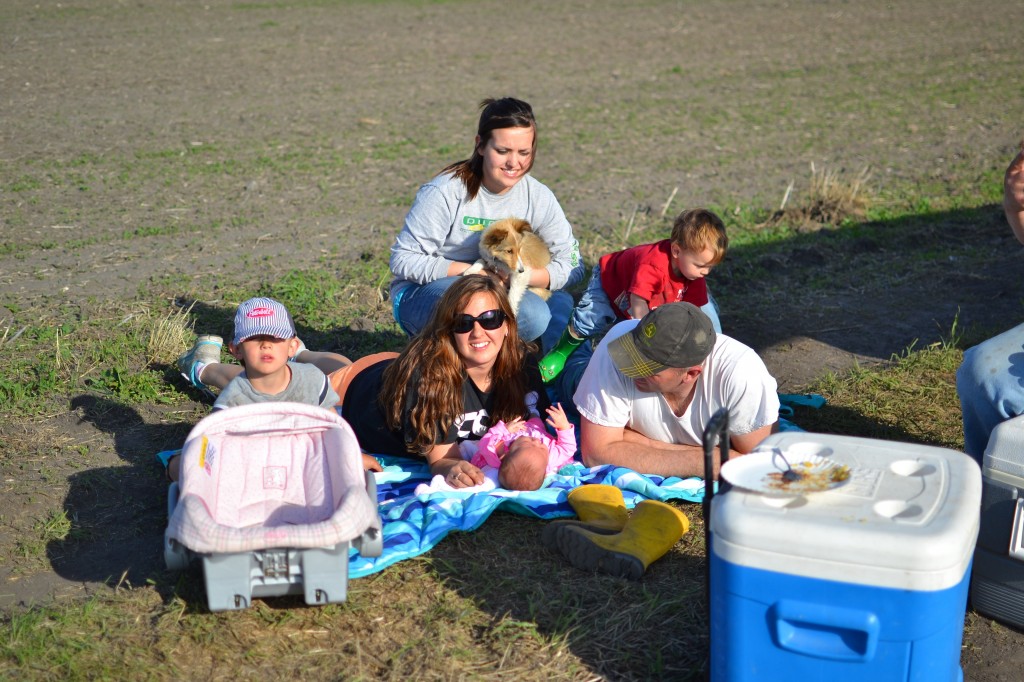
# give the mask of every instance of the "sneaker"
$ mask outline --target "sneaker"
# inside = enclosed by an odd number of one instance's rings
[[[194,387],[200,389],[206,389],[205,385],[200,381],[196,373],[196,369],[199,364],[205,364],[216,363],[220,361],[223,338],[213,335],[200,335],[190,350],[178,358],[177,365],[184,378]]]

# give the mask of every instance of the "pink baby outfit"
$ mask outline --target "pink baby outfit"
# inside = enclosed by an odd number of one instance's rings
[[[547,473],[557,472],[561,467],[573,461],[576,445],[574,426],[570,424],[569,428],[556,431],[558,439],[552,438],[541,419],[536,416],[524,422],[524,428],[514,433],[510,433],[504,421],[500,421],[489,428],[485,435],[481,438],[476,452],[471,459],[471,463],[482,469],[486,466],[500,468],[501,461],[496,452],[497,445],[502,442],[507,445],[517,438],[524,436],[536,438],[547,446],[549,453]]]

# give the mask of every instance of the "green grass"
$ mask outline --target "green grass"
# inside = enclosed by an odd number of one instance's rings
[[[46,414],[57,402],[69,400],[76,391],[87,390],[129,404],[149,402],[171,404],[184,400],[180,393],[167,384],[164,367],[155,366],[146,360],[146,348],[153,328],[159,321],[151,312],[150,305],[128,305],[123,307],[113,306],[84,320],[79,309],[67,308],[56,312],[27,309],[16,312],[13,319],[1,323],[10,331],[2,346],[6,359],[6,371],[0,379],[0,399],[4,403],[3,413],[9,417],[23,417]]]
[[[431,0],[394,0],[377,26],[348,24],[371,0],[228,1],[185,17],[186,7],[169,10],[172,51],[153,50],[173,70],[137,72],[118,103],[183,94],[197,97],[194,111],[174,109],[174,120],[107,108],[97,120],[74,99],[83,87],[97,89],[116,69],[59,92],[20,56],[33,43],[32,24],[57,37],[116,30],[123,16],[156,17],[156,5],[75,7],[18,3],[0,6],[0,23],[24,37],[10,50],[14,105],[35,97],[54,106],[40,122],[82,137],[81,144],[55,137],[13,149],[0,163],[0,254],[17,274],[1,273],[11,292],[0,308],[0,539],[1,595],[21,595],[49,571],[92,592],[0,612],[0,679],[439,679],[590,680],[701,679],[708,646],[704,604],[705,551],[700,510],[687,505],[691,532],[637,584],[579,573],[539,544],[540,521],[497,512],[477,532],[452,534],[427,554],[350,583],[347,603],[310,609],[298,597],[260,600],[243,613],[210,614],[199,570],[106,576],[90,572],[95,553],[126,547],[152,558],[165,524],[165,485],[152,453],[178,447],[210,402],[185,385],[173,363],[198,331],[229,335],[236,304],[256,293],[286,303],[307,346],[359,356],[405,344],[381,296],[388,281],[387,248],[420,181],[469,151],[477,100],[491,91],[465,93],[459,68],[496,90],[524,89],[542,117],[537,174],[561,198],[590,264],[602,253],[663,238],[684,202],[702,201],[724,218],[730,233],[731,253],[710,279],[726,314],[768,327],[779,300],[812,312],[851,292],[868,297],[907,282],[984,274],[1007,237],[998,210],[1006,132],[1019,105],[1020,51],[994,33],[960,56],[957,41],[928,41],[928,60],[909,52],[919,39],[905,31],[885,47],[827,32],[855,9],[823,15],[822,32],[799,35],[785,46],[744,42],[742,51],[719,49],[715,2],[655,6],[666,31],[645,54],[613,63],[620,46],[602,42],[598,53],[570,38],[531,48],[532,31],[499,35],[473,14],[487,9],[465,2],[459,55],[434,83],[409,80],[418,66],[402,50],[420,25],[442,30]],[[989,332],[954,328],[939,343],[916,343],[884,362],[824,376],[805,388],[829,399],[819,411],[798,407],[793,421],[809,430],[962,448],[954,377],[963,349]],[[80,261],[82,278],[108,254],[200,254],[207,234],[230,247],[234,271],[208,263],[191,271],[155,271],[95,300],[54,289],[23,297],[18,287],[53,265]],[[809,161],[825,159],[848,178],[871,159],[870,201],[863,215],[836,215],[813,226],[777,211],[788,181],[795,183],[790,206],[808,205]],[[347,49],[363,49],[360,40],[378,41],[404,60],[365,75],[387,98],[351,86]],[[575,19],[583,36],[601,19],[634,18],[632,8],[597,4]],[[190,33],[201,37],[196,57],[211,67],[192,74],[167,55],[189,46]],[[117,38],[144,50],[158,28],[143,22]],[[83,59],[89,46],[70,43],[51,53],[61,59]],[[293,50],[306,55],[308,72],[286,71]],[[315,255],[282,263],[275,255],[291,249]],[[106,42],[100,56],[120,59],[119,42]],[[645,38],[624,21],[622,43]],[[713,55],[706,68],[689,58],[696,49]],[[460,99],[462,112],[440,111],[453,96]],[[581,64],[564,59],[569,50],[583,50]],[[240,82],[219,79],[225,63]],[[766,169],[780,186],[756,182]],[[46,62],[54,75],[73,64]],[[301,101],[279,103],[305,86]],[[317,30],[342,17],[336,32]],[[555,90],[548,73],[569,83]],[[532,21],[550,10],[528,9]],[[680,195],[661,213],[674,187]]]
[[[452,535],[427,556],[402,563],[373,576],[351,582],[347,603],[311,609],[290,598],[258,601],[247,611],[216,615],[205,613],[198,573],[162,574],[149,588],[119,589],[74,602],[13,612],[0,617],[0,673],[32,678],[174,678],[196,668],[238,678],[281,676],[316,662],[311,679],[333,678],[332,669],[354,680],[393,676],[501,675],[524,679],[575,679],[603,659],[612,678],[618,669],[636,678],[698,678],[704,646],[702,540],[698,510],[686,507],[694,528],[668,557],[654,565],[643,582],[630,583],[578,574],[535,546],[540,523],[501,513],[491,518],[479,533]],[[953,375],[962,355],[953,338],[946,342],[900,355],[887,367],[827,376],[812,388],[828,397],[828,405],[817,411],[799,408],[798,421],[810,428],[953,447],[961,445]],[[46,541],[74,535],[72,522],[61,512],[36,522],[34,539],[23,541],[22,551],[37,560]],[[370,627],[383,616],[381,627]]]
[[[810,386],[809,390],[824,395],[829,402],[818,411],[805,410],[799,412],[796,421],[808,430],[922,444],[959,450],[963,448],[962,420],[955,385],[955,373],[962,359],[962,349],[955,339],[920,349],[911,348],[892,358],[888,367],[882,370],[858,367],[844,374],[829,373]]]
[[[0,676],[12,674],[35,679],[129,677],[164,679],[190,675],[196,669],[240,679],[286,676],[302,668],[311,679],[330,679],[343,669],[345,678],[490,676],[520,679],[583,679],[599,670],[608,677],[699,679],[707,644],[703,608],[703,537],[699,509],[687,506],[692,532],[638,584],[578,573],[538,546],[539,522],[498,513],[477,533],[452,535],[429,554],[351,583],[347,603],[312,609],[291,598],[258,601],[247,611],[215,615],[205,612],[199,572],[155,574],[149,586],[125,586],[81,600],[10,612],[0,617]],[[108,402],[102,411],[181,401],[182,391],[148,355],[162,323],[208,330],[213,319],[225,325],[237,301],[253,292],[227,287],[221,303],[184,310],[165,300],[138,301],[85,317],[68,308],[44,324],[33,323],[40,310],[17,310],[12,327],[25,323],[25,331],[5,347],[14,369],[4,376],[4,414],[11,419],[30,419],[82,390]],[[958,448],[963,447],[953,376],[962,356],[963,339],[955,325],[944,341],[922,348],[910,348],[881,367],[858,367],[844,374],[828,374],[808,389],[829,399],[821,410],[798,409],[795,421],[808,429]],[[386,275],[386,268],[371,254],[340,276],[326,267],[287,272],[256,292],[276,297],[288,304],[305,339],[330,340],[359,313],[371,288],[350,284]],[[36,571],[48,551],[69,551],[98,526],[76,525],[65,509],[53,509],[32,521],[7,560],[24,572]],[[741,222],[762,213],[750,207],[731,214],[743,257],[754,260],[769,252],[798,247],[808,237],[778,226],[767,237]],[[909,216],[884,226],[861,222],[815,236],[836,253],[882,229],[910,240],[928,224],[927,216]],[[400,347],[401,337],[393,329],[378,329],[364,351]],[[92,454],[67,443],[55,450],[86,461]],[[116,480],[100,478],[91,485],[116,488]],[[44,467],[32,470],[42,478],[61,475]],[[0,461],[15,453],[0,448]],[[843,264],[856,271],[865,264]]]

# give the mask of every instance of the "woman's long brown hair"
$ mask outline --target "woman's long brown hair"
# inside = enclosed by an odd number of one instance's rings
[[[489,98],[480,102],[482,110],[478,125],[479,142],[474,149],[470,158],[450,164],[441,173],[451,173],[463,181],[466,187],[468,200],[473,200],[478,193],[482,182],[483,158],[479,150],[489,142],[494,130],[510,128],[533,128],[534,133],[529,171],[533,164],[537,145],[537,126],[532,108],[527,102],[510,97],[497,99]]]
[[[459,278],[440,298],[429,321],[385,371],[379,400],[389,429],[403,432],[403,416],[411,389],[417,400],[409,406],[408,418],[414,435],[406,446],[411,453],[424,455],[436,444],[442,442],[455,419],[463,413],[463,383],[467,377],[462,360],[455,347],[453,327],[474,295],[489,294],[505,314],[507,334],[491,372],[491,383],[494,400],[490,418],[492,423],[526,416],[525,396],[529,389],[523,369],[528,348],[518,335],[517,326],[504,286],[487,276],[472,275]]]

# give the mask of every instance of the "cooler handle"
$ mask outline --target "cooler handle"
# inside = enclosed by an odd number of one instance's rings
[[[792,600],[780,600],[774,604],[768,615],[773,628],[777,646],[797,653],[820,658],[847,661],[870,661],[874,657],[878,640],[880,625],[877,615],[871,612]]]
[[[1024,547],[1022,547],[1022,541],[1024,541],[1024,528],[1022,528],[1022,522],[1024,522],[1024,512],[1022,512],[1022,506],[1024,506],[1024,498],[1019,498],[1016,502],[1014,516],[1011,528],[1011,537],[1008,555],[1015,560],[1024,561]]]

